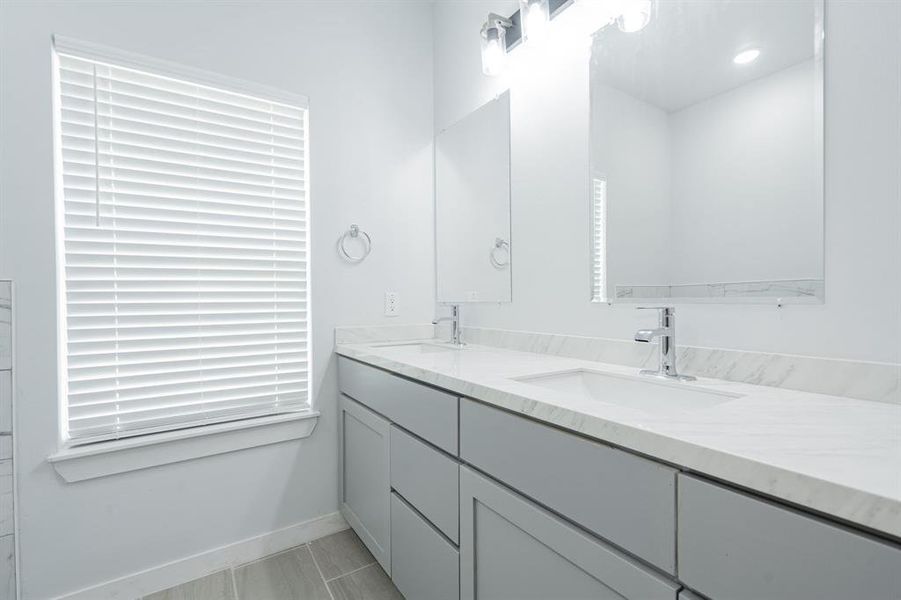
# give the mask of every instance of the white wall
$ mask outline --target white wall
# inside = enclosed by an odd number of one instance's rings
[[[814,86],[817,64],[811,59],[669,114],[669,123],[672,188],[672,242],[668,282],[673,284],[787,279],[822,278],[823,204],[817,180],[823,175],[815,147],[817,136]]]
[[[897,268],[901,253],[901,150],[898,138],[901,127],[901,42],[897,34],[901,21],[901,4],[875,1],[850,2],[827,0],[825,122],[826,305],[778,308],[773,306],[687,305],[679,308],[679,342],[683,344],[895,362],[901,361],[901,269]],[[568,8],[555,23],[555,44],[525,68],[514,69],[507,78],[490,82],[480,72],[477,32],[490,8],[511,11],[507,2],[442,2],[435,10],[435,116],[437,128],[469,112],[506,85],[511,89],[512,120],[513,236],[516,241],[512,305],[467,307],[463,320],[470,325],[621,338],[630,338],[650,317],[629,307],[589,304],[587,214],[588,188],[588,44],[571,40],[567,49],[558,44],[574,37],[561,32]]]
[[[331,355],[334,325],[382,322],[384,290],[400,292],[401,317],[391,322],[422,322],[432,317],[434,289],[432,241],[432,68],[431,9],[427,4],[404,2],[182,2],[4,2],[0,14],[2,172],[0,185],[0,276],[17,282],[17,457],[19,469],[22,585],[25,598],[47,598],[336,511],[335,369]],[[58,33],[282,88],[310,96],[313,243],[314,399],[323,415],[312,438],[74,484],[65,484],[44,459],[57,448],[50,57],[50,34]],[[359,266],[344,265],[335,254],[335,240],[354,221],[373,235],[373,255]]]

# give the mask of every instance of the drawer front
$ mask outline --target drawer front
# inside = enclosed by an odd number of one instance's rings
[[[340,391],[454,456],[458,455],[458,397],[407,380],[375,368],[343,357],[338,357]]]
[[[396,426],[392,426],[390,437],[390,466],[392,487],[443,533],[457,545],[459,538],[459,463]]]
[[[391,575],[394,584],[404,597],[413,600],[459,600],[459,554],[456,548],[447,541],[403,500],[395,493],[391,495],[391,512],[392,520],[391,529],[393,544]]]
[[[466,600],[550,600],[675,600],[679,584],[663,577],[509,489],[464,466],[461,470],[461,538],[460,551],[461,597]]]
[[[464,460],[595,533],[669,573],[675,573],[675,478],[676,470],[545,425],[464,398],[461,402],[461,455]]]
[[[679,475],[679,579],[706,596],[733,600],[766,598],[770,600],[888,599],[901,597],[901,548],[754,497],[686,475]]]

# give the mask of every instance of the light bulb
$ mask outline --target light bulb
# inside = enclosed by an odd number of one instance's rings
[[[520,6],[520,19],[522,26],[523,41],[532,45],[543,43],[548,38],[550,17],[549,12],[549,0],[519,0]]]
[[[497,76],[503,71],[506,64],[507,57],[505,36],[506,32],[504,27],[496,23],[493,24],[489,22],[483,26],[481,34],[481,47],[482,69],[484,74],[490,76]]]
[[[732,59],[735,64],[743,65],[751,63],[757,59],[760,54],[760,49],[752,48],[739,53]]]
[[[645,27],[649,22],[651,18],[651,14],[652,4],[651,0],[627,0],[623,6],[623,11],[617,19],[617,24],[620,30],[627,33],[637,32]]]

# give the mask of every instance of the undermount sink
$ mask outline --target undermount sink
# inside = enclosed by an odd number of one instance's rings
[[[379,344],[372,346],[382,349],[400,350],[418,354],[427,354],[447,352],[457,352],[459,348],[447,345],[441,345],[437,343],[417,342],[408,342],[404,343]]]
[[[660,381],[638,376],[634,377],[579,369],[570,371],[540,374],[514,378],[517,381],[571,395],[578,395],[585,399],[633,408],[654,414],[677,412],[684,412],[709,408],[742,397],[740,395],[690,387],[683,383]]]

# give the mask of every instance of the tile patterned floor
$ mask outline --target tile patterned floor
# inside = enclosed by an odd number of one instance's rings
[[[143,600],[405,600],[353,531],[349,529],[250,563],[226,570],[144,597]]]

